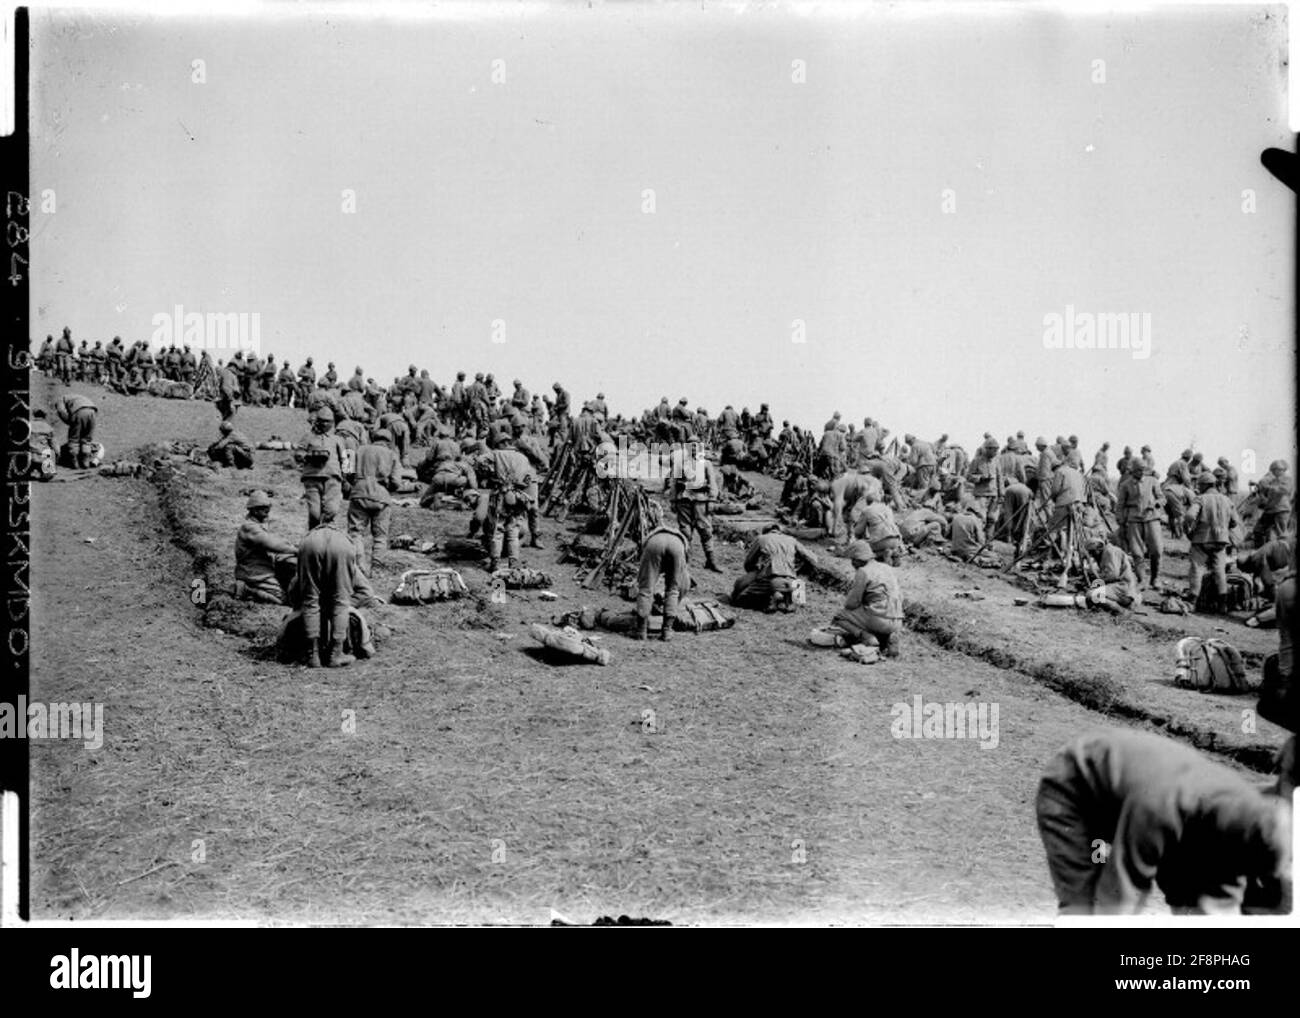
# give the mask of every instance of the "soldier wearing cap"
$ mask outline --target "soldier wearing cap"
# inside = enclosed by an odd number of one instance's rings
[[[328,389],[337,386],[338,380],[335,362],[329,362],[327,366],[327,370],[321,380],[321,384]]]
[[[1271,463],[1268,471],[1255,486],[1255,493],[1258,497],[1260,513],[1253,530],[1252,539],[1254,547],[1261,547],[1274,537],[1279,536],[1288,530],[1293,509],[1294,495],[1293,482],[1289,476],[1287,463],[1279,458]]]
[[[310,667],[318,667],[322,664],[321,643],[326,621],[329,626],[328,666],[332,668],[348,666],[357,659],[343,650],[348,634],[354,591],[355,547],[334,523],[337,504],[321,505],[317,520],[299,548],[296,593],[301,600],[301,615],[308,649],[305,663]]]
[[[854,642],[877,646],[885,657],[898,657],[903,615],[903,606],[895,572],[892,567],[878,561],[868,541],[856,539],[845,551],[855,569],[843,606],[832,620],[832,624],[846,631]]]
[[[783,532],[779,524],[771,524],[749,542],[744,562],[745,574],[736,580],[731,597],[732,605],[770,610],[779,582],[795,580],[799,566],[816,568],[816,558],[793,537]]]
[[[986,519],[995,503],[1000,501],[1005,482],[998,457],[999,446],[996,439],[990,437],[985,439],[968,466],[965,479],[971,484],[971,497],[981,504],[982,514]]]
[[[226,420],[220,423],[221,437],[209,447],[208,452],[210,459],[217,464],[238,469],[251,469],[254,465],[254,447],[245,435],[235,430],[232,421]]]
[[[672,507],[688,553],[693,534],[698,533],[705,558],[705,568],[713,572],[722,572],[714,559],[712,520],[709,511],[711,503],[717,501],[720,493],[720,481],[717,469],[707,457],[695,436],[691,434],[684,445],[671,451],[668,476],[663,486],[672,491]]]
[[[1130,461],[1128,474],[1118,484],[1116,504],[1116,520],[1124,548],[1132,557],[1138,585],[1143,582],[1142,565],[1144,557],[1150,559],[1150,587],[1157,587],[1162,554],[1162,536],[1160,521],[1165,509],[1166,497],[1154,474],[1147,471],[1140,460]]]
[[[513,379],[513,392],[510,401],[511,405],[522,412],[526,412],[530,404],[530,396],[527,389],[523,385],[521,379]]]
[[[295,459],[300,466],[304,493],[303,499],[307,503],[309,527],[314,528],[320,523],[324,509],[329,507],[331,520],[340,512],[342,497],[342,482],[346,469],[346,457],[343,443],[334,432],[334,413],[326,406],[319,406],[312,419],[312,432],[297,444]]]
[[[496,572],[503,555],[512,567],[518,564],[520,551],[519,542],[520,521],[527,518],[533,494],[536,490],[533,468],[526,456],[515,448],[512,438],[504,438],[492,451],[479,457],[479,476],[486,479],[491,492],[483,528],[483,545],[489,560],[488,572]],[[499,547],[497,535],[499,528],[502,533]]]
[[[235,596],[241,599],[273,604],[287,604],[289,588],[296,570],[297,550],[294,544],[272,533],[267,526],[272,504],[271,498],[264,491],[253,491],[246,503],[247,517],[235,536]]]
[[[1230,499],[1215,490],[1215,480],[1212,474],[1205,470],[1196,479],[1197,494],[1184,517],[1184,525],[1189,541],[1188,601],[1195,603],[1200,592],[1202,580],[1208,571],[1215,579],[1218,612],[1223,613],[1227,611],[1226,548],[1233,540],[1232,530],[1241,530],[1240,518]]]
[[[1224,470],[1220,488],[1225,495],[1233,496],[1239,493],[1239,479],[1237,470],[1233,467],[1227,457],[1220,457],[1217,461],[1218,467]]]
[[[369,443],[360,446],[354,454],[355,477],[349,496],[347,523],[348,536],[358,548],[360,568],[369,577],[380,551],[387,549],[392,500],[390,493],[400,485],[400,461],[392,445],[391,432],[381,428],[374,432]]]
[[[608,409],[603,392],[598,392],[595,398],[589,404],[594,414],[603,422],[607,421],[608,417]]]

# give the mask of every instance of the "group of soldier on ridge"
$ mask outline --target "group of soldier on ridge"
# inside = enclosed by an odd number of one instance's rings
[[[1114,485],[1104,442],[1086,470],[1077,436],[996,439],[987,433],[972,456],[944,434],[931,442],[909,433],[897,438],[870,416],[857,428],[833,414],[818,438],[785,420],[778,432],[767,404],[718,414],[666,398],[636,417],[611,416],[603,392],[577,407],[558,381],[545,396],[531,395],[518,379],[504,392],[490,373],[458,376],[445,388],[414,366],[385,388],[358,368],[342,380],[332,362],[318,378],[311,357],[295,372],[288,363],[241,353],[219,365],[185,348],[151,352],[147,343],[74,346],[67,329],[59,340],[47,339],[36,364],[62,382],[100,383],[126,393],[144,392],[158,377],[181,387],[180,394],[216,403],[220,435],[207,452],[213,461],[232,468],[252,468],[258,449],[240,430],[241,406],[303,407],[310,430],[290,448],[300,473],[309,532],[295,545],[267,526],[274,501],[265,491],[252,492],[235,543],[237,596],[295,607],[301,618],[305,664],[341,667],[375,652],[358,609],[383,603],[371,581],[388,545],[394,494],[410,493],[427,509],[478,492],[469,531],[480,536],[488,570],[521,562],[523,534],[541,548],[539,486],[562,455],[600,475],[621,441],[663,449],[670,514],[654,508],[638,556],[635,638],[646,639],[655,593],[664,589],[662,640],[673,631],[668,621],[691,588],[688,561],[697,536],[706,568],[718,572],[711,515],[721,499],[755,494],[741,469],[782,478],[778,523],[764,524],[751,536],[730,603],[763,611],[788,606],[790,583],[818,560],[799,537],[843,534],[853,572],[833,624],[850,641],[896,658],[904,624],[896,566],[908,549],[929,543],[962,561],[982,563],[994,541],[1006,541],[1019,556],[1036,534],[1044,556],[1068,574],[1076,541],[1111,607],[1133,605],[1142,585],[1159,586],[1167,536],[1188,540],[1187,600],[1197,602],[1204,576],[1211,576],[1209,610],[1225,611],[1227,565],[1251,573],[1261,594],[1275,600],[1284,681],[1290,682],[1294,601],[1294,488],[1285,460],[1275,460],[1243,499],[1238,473],[1225,457],[1212,464],[1188,448],[1160,474],[1150,446],[1124,447]],[[1066,911],[1135,910],[1157,883],[1177,910],[1240,908],[1253,882],[1277,877],[1290,818],[1240,779],[1166,739],[1111,732],[1072,743],[1049,768],[1038,793],[1039,824],[1061,907]],[[85,395],[67,392],[57,400],[72,466],[85,468],[94,445],[97,405]],[[1174,846],[1163,832],[1185,825],[1187,810],[1196,811],[1224,859],[1220,867],[1200,865],[1206,849],[1185,836]],[[1096,811],[1142,799],[1150,814],[1116,831]],[[1103,867],[1089,857],[1095,832],[1111,836],[1111,856]],[[1198,861],[1175,880],[1160,869],[1180,851]],[[53,430],[38,411],[32,441],[53,448]],[[1255,517],[1248,534],[1239,510],[1247,502]],[[1295,739],[1283,779],[1294,782]]]

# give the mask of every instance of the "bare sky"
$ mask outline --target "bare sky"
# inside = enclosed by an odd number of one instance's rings
[[[540,391],[559,378],[582,400],[604,389],[614,411],[637,412],[666,395],[718,410],[769,401],[776,416],[819,428],[831,411],[973,446],[982,432],[1077,433],[1085,446],[1152,443],[1162,465],[1190,443],[1214,456],[1294,459],[1293,195],[1259,165],[1264,147],[1293,147],[1286,125],[1286,15],[1283,8],[1152,8],[1107,16],[995,7],[809,9],[626,5],[477,6],[400,18],[299,12],[224,19],[34,12],[32,192],[55,191],[54,214],[33,207],[33,331],[37,338],[68,324],[76,339],[148,338],[157,312],[259,312],[262,353],[356,365],[385,382],[414,362],[445,382],[459,369],[491,371]],[[1044,316],[1075,312],[1151,314],[1150,357],[1122,350],[1045,350]],[[792,341],[793,321],[805,322],[806,343]]]

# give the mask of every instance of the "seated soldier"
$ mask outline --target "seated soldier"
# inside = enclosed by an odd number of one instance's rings
[[[879,647],[884,656],[894,658],[898,656],[903,617],[903,607],[895,572],[892,567],[875,560],[875,555],[868,542],[859,539],[850,544],[847,554],[855,569],[842,609],[833,617],[832,624],[842,629],[853,642]]]
[[[774,596],[790,590],[799,566],[816,567],[816,558],[794,538],[782,532],[779,524],[771,524],[751,540],[744,561],[745,574],[735,582],[731,597],[733,605],[769,611],[773,609]],[[794,605],[787,600],[781,607],[793,611]]]
[[[208,448],[208,454],[211,460],[219,465],[241,469],[252,469],[254,465],[254,450],[248,439],[241,433],[235,430],[231,421],[221,421],[220,427],[221,437]]]
[[[986,543],[984,525],[983,504],[967,495],[962,500],[950,523],[950,550],[953,556],[963,561],[970,561],[983,549]]]
[[[1095,562],[1100,583],[1089,591],[1088,601],[1114,612],[1131,607],[1139,599],[1139,584],[1131,555],[1111,542],[1095,537],[1087,539],[1085,549]]]
[[[1283,539],[1275,538],[1262,546],[1247,552],[1239,552],[1236,561],[1237,567],[1242,572],[1253,576],[1258,580],[1260,596],[1270,602],[1274,599],[1277,582],[1290,573],[1292,564],[1292,538]]]
[[[247,517],[237,533],[235,543],[235,596],[240,599],[272,604],[288,604],[290,586],[297,569],[297,548],[293,543],[275,535],[266,526],[272,506],[271,498],[263,491],[253,491],[246,503]]]
[[[755,494],[755,489],[741,474],[738,468],[733,464],[728,464],[721,467],[721,489],[723,496],[744,502],[752,498]]]
[[[861,515],[854,523],[851,536],[867,539],[878,559],[892,566],[897,565],[902,553],[902,538],[891,508],[881,498],[881,493],[867,490],[859,504]]]

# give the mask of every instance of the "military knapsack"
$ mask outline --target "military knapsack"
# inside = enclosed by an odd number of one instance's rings
[[[1241,653],[1230,644],[1217,638],[1205,639],[1188,637],[1179,641],[1177,648],[1177,664],[1174,682],[1176,686],[1194,689],[1204,693],[1237,694],[1255,691],[1259,681],[1248,675]]]
[[[673,624],[674,630],[700,633],[734,627],[735,618],[724,613],[718,600],[693,600],[680,602]]]
[[[392,603],[407,605],[423,604],[459,598],[468,593],[468,589],[459,573],[450,567],[430,570],[408,570],[403,573],[398,586],[391,596]]]
[[[1260,606],[1254,592],[1252,578],[1241,573],[1228,573],[1226,577],[1227,581],[1227,612],[1255,611]],[[1203,580],[1196,602],[1195,611],[1208,614],[1218,611],[1218,606],[1215,600],[1217,589],[1213,576],[1206,576]]]
[[[535,569],[524,567],[514,567],[506,569],[499,569],[492,575],[503,580],[506,589],[528,589],[547,588],[552,586],[552,579],[548,574]]]

